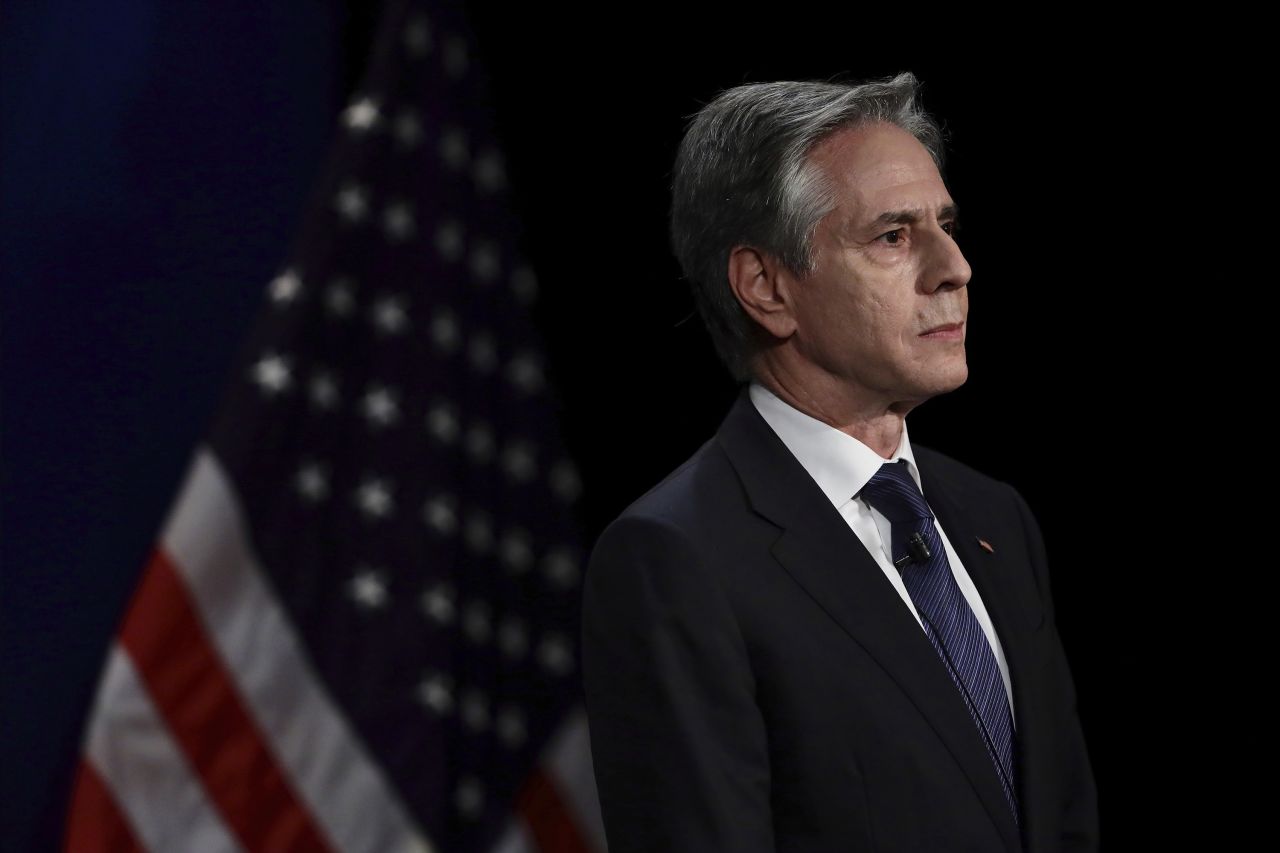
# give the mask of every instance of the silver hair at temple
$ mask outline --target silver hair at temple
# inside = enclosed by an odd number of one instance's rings
[[[670,226],[672,246],[720,358],[738,382],[751,379],[750,362],[758,346],[760,331],[737,301],[728,281],[728,260],[733,247],[746,244],[771,255],[801,278],[813,269],[812,237],[820,220],[835,207],[834,189],[807,157],[816,145],[837,130],[875,122],[891,123],[914,135],[929,152],[941,173],[943,164],[942,133],[937,123],[918,104],[919,81],[911,72],[904,72],[892,78],[855,85],[823,82],[772,82],[739,86],[721,93],[694,116],[678,149],[673,175]]]

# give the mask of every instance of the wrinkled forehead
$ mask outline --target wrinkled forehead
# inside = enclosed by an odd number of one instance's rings
[[[837,131],[815,146],[809,157],[811,164],[819,169],[833,190],[836,218],[854,227],[864,221],[872,221],[886,211],[910,209],[936,214],[955,205],[927,148],[908,132],[890,124],[872,124]]]

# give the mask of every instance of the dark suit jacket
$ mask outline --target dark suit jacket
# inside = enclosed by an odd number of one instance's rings
[[[1073,682],[1055,624],[1044,543],[1032,513],[1016,489],[923,446],[912,445],[926,498],[981,594],[1007,657],[1014,701],[1023,823],[1021,838],[980,735],[931,643],[856,535],[751,403],[745,386],[714,438],[607,527],[592,552],[585,580],[582,648],[584,684],[596,780],[611,853],[630,851],[975,851],[1073,851],[1097,849],[1098,825],[1095,785],[1079,722]]]

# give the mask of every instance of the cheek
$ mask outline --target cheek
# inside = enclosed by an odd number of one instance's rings
[[[870,294],[856,307],[859,326],[866,338],[885,343],[891,343],[901,339],[904,325],[904,318],[902,305],[879,294]]]

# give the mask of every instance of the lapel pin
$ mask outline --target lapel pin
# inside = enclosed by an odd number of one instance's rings
[[[976,537],[979,544],[983,549],[989,553],[994,553],[994,549],[992,545],[985,540],[981,538]]]

